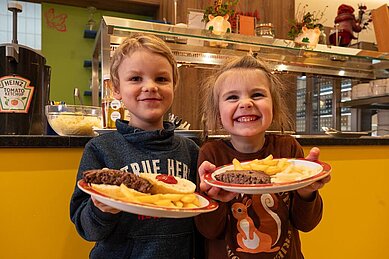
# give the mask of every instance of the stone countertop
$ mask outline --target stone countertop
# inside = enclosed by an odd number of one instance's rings
[[[0,148],[73,148],[83,148],[87,142],[92,138],[90,137],[68,137],[48,135],[0,135]],[[302,146],[336,146],[369,145],[389,145],[389,137],[372,137],[350,138],[336,138],[325,135],[296,135],[295,137]],[[193,139],[199,144],[199,139],[197,135],[192,136],[187,134],[185,136]],[[223,135],[216,136],[210,136],[210,138],[214,138],[227,137]]]
[[[10,147],[13,148],[27,148],[31,147],[36,148],[65,148],[84,147],[87,142],[92,138],[90,137],[68,137],[53,135],[0,135],[0,148]]]

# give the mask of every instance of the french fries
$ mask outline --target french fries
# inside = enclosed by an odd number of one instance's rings
[[[122,200],[129,202],[136,202],[140,203],[151,204],[164,207],[177,208],[196,208],[200,206],[200,203],[197,197],[194,193],[188,194],[147,194],[139,192],[129,188],[123,184],[121,184],[120,189],[123,194]]]
[[[120,199],[125,198],[125,196],[118,186],[114,185],[96,184],[91,184],[92,188],[99,192],[104,194],[108,196],[116,199]]]
[[[279,159],[273,159],[273,155],[269,155],[269,156],[261,160],[256,159],[245,164],[241,164],[238,160],[234,158],[232,163],[233,163],[235,171],[236,170],[259,170],[271,176],[276,174],[284,170],[289,166],[292,164],[285,158]]]
[[[247,163],[240,163],[235,157],[232,162],[235,170],[259,170],[264,172],[272,177],[271,181],[274,183],[290,182],[292,181],[301,180],[312,176],[315,172],[314,170],[308,167],[300,165],[295,165],[289,161],[285,158],[277,159],[273,159],[273,155],[269,155],[269,156],[261,160],[256,159],[251,161]]]

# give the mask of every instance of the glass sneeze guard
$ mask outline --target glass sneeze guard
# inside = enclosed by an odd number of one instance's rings
[[[255,36],[249,36],[232,33],[227,33],[222,36],[218,36],[206,30],[178,27],[172,25],[106,16],[103,17],[96,39],[94,49],[92,65],[92,100],[94,104],[98,100],[99,68],[99,62],[101,62],[101,71],[100,75],[109,73],[109,66],[110,52],[127,37],[134,33],[142,32],[157,35],[164,39],[172,50],[178,62],[182,64],[189,64],[193,66],[214,66],[220,64],[230,57],[244,55],[249,51],[255,52],[269,64],[273,69],[286,71],[358,78],[371,79],[389,77],[389,53],[385,53],[373,51],[365,51],[358,49],[323,45],[319,44],[313,49],[309,49],[303,46],[297,46],[292,40],[266,38]],[[200,45],[184,44],[176,39],[194,39],[204,43]],[[217,47],[211,46],[210,42],[224,43],[227,47]]]

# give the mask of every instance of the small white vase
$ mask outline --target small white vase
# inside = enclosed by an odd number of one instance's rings
[[[206,29],[210,31],[214,34],[219,36],[223,36],[226,32],[227,33],[231,32],[231,25],[229,21],[228,22],[229,16],[228,14],[224,16],[216,16],[210,15],[208,16],[209,20],[206,25]],[[214,41],[210,41],[210,46],[228,47],[226,46],[229,44]]]
[[[304,26],[302,29],[302,31],[294,40],[296,43],[305,45],[311,48],[315,48],[319,41],[319,39],[321,32],[319,28],[309,29],[308,28]]]

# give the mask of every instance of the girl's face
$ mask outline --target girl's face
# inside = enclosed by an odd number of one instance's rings
[[[265,74],[261,70],[255,69],[233,69],[222,74],[216,82],[216,91],[219,91],[219,108],[221,121],[223,128],[229,132],[232,138],[237,137],[247,137],[254,138],[264,136],[265,131],[269,128],[273,119],[272,106],[272,99],[269,87],[269,82]]]
[[[163,128],[163,116],[168,110],[172,104],[174,95],[173,90],[173,74],[172,67],[166,58],[161,55],[156,54],[144,49],[141,49],[136,51],[129,56],[125,57],[118,69],[119,81],[119,88],[114,92],[114,97],[122,101],[129,112],[131,116],[130,125],[146,130],[153,130]]]

